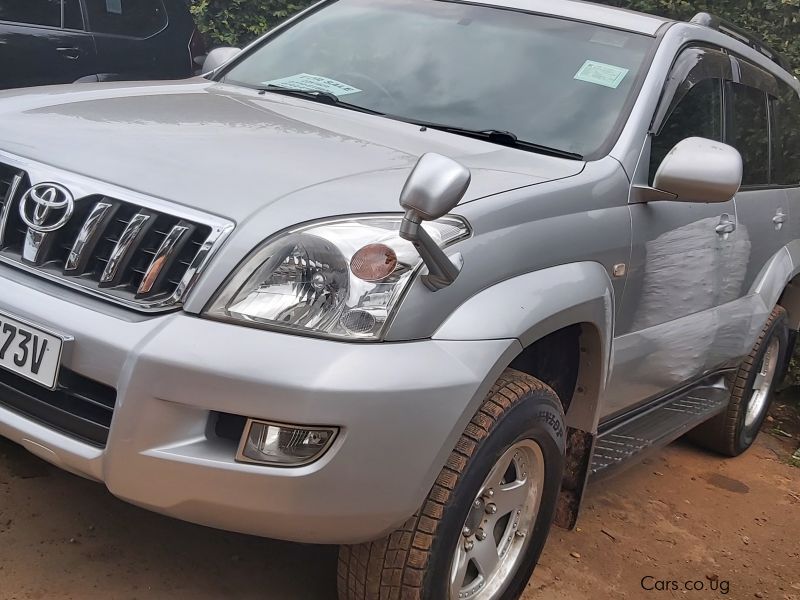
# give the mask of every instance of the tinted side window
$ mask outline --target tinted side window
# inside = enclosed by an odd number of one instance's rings
[[[61,27],[61,0],[0,0],[0,20],[21,23],[55,27]]]
[[[83,30],[83,18],[81,12],[80,0],[64,0],[64,22],[63,27],[66,29]]]
[[[121,35],[141,38],[150,36],[162,30],[167,24],[167,15],[161,0],[86,0],[90,27],[93,32]]]
[[[765,185],[770,182],[769,163],[770,142],[767,103],[767,94],[761,90],[740,84],[729,83],[733,98],[733,113],[732,130],[728,142],[733,146],[738,149],[742,156],[744,165],[743,185]]]
[[[654,137],[651,152],[650,182],[652,182],[660,164],[677,143],[689,137],[702,137],[722,142],[722,83],[720,79],[705,79],[696,84],[675,107],[659,133]]]
[[[780,98],[772,102],[775,118],[773,126],[773,146],[774,182],[783,185],[800,185],[800,96],[791,88],[784,86]]]

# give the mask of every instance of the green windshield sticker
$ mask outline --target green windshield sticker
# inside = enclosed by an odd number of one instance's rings
[[[321,76],[303,73],[287,77],[263,82],[265,86],[273,86],[290,89],[306,91],[314,91],[330,93],[338,97],[358,93],[362,90],[336,80]]]
[[[617,89],[629,72],[629,69],[619,67],[589,60],[587,60],[574,77],[574,79],[614,89]]]

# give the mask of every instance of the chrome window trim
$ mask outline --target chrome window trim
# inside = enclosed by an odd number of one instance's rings
[[[22,262],[0,255],[0,264],[4,264],[57,284],[140,312],[155,313],[173,310],[180,308],[194,285],[207,268],[211,260],[230,235],[236,224],[228,219],[140,193],[109,183],[97,180],[0,150],[0,162],[26,173],[31,185],[54,180],[68,188],[77,199],[95,195],[104,196],[137,206],[141,209],[150,209],[163,214],[209,227],[211,231],[191,263],[173,294],[168,297],[156,301],[125,299],[103,289],[96,289],[83,283],[77,277],[73,280],[66,276],[55,274],[42,268],[33,267]]]

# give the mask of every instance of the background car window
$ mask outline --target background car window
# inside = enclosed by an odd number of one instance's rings
[[[21,23],[55,27],[61,27],[61,0],[0,0],[0,20]]]
[[[761,90],[740,84],[730,83],[730,88],[733,93],[733,115],[732,130],[727,142],[739,150],[742,156],[744,166],[743,185],[766,185],[770,182],[769,163],[769,155],[770,149],[767,98],[767,94]]]
[[[668,153],[681,141],[690,137],[701,137],[721,141],[723,132],[722,105],[722,83],[720,79],[704,79],[694,86],[674,109],[666,121],[660,132],[654,137],[651,149],[650,181],[651,185],[659,167]]]
[[[80,0],[64,0],[64,22],[63,26],[65,29],[82,30],[83,28],[83,18],[81,12]]]
[[[780,185],[800,185],[800,97],[794,89],[784,85],[782,90],[781,97],[772,101],[773,127],[773,153],[773,182]]]
[[[86,0],[90,29],[94,32],[142,38],[151,36],[162,30],[168,23],[165,9],[162,0]]]

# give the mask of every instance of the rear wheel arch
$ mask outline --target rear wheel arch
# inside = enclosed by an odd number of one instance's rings
[[[790,330],[795,331],[800,330],[800,275],[797,275],[786,284],[778,300],[777,304],[781,306],[786,310],[788,323]]]
[[[786,245],[770,259],[760,272],[751,288],[750,293],[756,293],[761,297],[768,310],[772,310],[773,306],[780,305],[786,310],[789,328],[792,332],[800,330],[800,240],[795,240]]]

